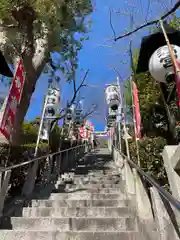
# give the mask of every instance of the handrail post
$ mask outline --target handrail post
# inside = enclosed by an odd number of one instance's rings
[[[10,182],[11,173],[12,171],[10,170],[8,171],[6,171],[4,175],[4,177],[1,181],[2,183],[0,189],[0,217],[2,216],[2,212],[4,207],[4,205],[6,194],[8,190],[9,180]],[[0,173],[1,175],[2,177],[2,172]]]
[[[66,169],[69,174],[69,154],[67,149],[66,154],[66,160],[67,166],[66,164],[67,168]]]
[[[165,146],[165,147],[162,154],[163,159],[167,175],[172,193],[173,196],[180,201],[180,178],[176,171],[175,172],[174,166],[175,158],[179,157],[180,152],[180,148],[179,145],[176,145],[172,146]],[[175,208],[174,210],[178,223],[179,227],[180,225],[180,217],[179,210],[178,212]]]
[[[59,155],[58,166],[58,175],[60,175],[62,163],[62,153],[60,151]]]
[[[35,183],[36,179],[38,166],[39,164],[38,160],[34,162],[35,163],[30,164],[29,169],[28,167],[27,177],[25,181],[24,185],[22,189],[22,195],[29,196],[27,195],[31,194],[34,188]]]
[[[173,163],[172,159],[177,150],[178,146],[165,146],[165,147],[162,154],[163,160],[169,182],[172,193],[172,195],[178,199],[180,202],[180,178],[178,174],[175,171],[173,167]],[[179,153],[180,155],[180,150]]]

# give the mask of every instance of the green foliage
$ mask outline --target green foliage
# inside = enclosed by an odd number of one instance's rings
[[[124,99],[126,103],[128,106],[132,106],[132,101],[131,88],[131,84],[129,80],[127,80],[124,85]]]
[[[40,118],[36,118],[35,120],[27,122],[24,122],[23,125],[21,133],[21,143],[24,144],[34,144],[36,143],[39,129]],[[50,136],[50,144],[51,150],[57,151],[57,149],[58,149],[61,137],[61,129],[57,124],[55,128],[53,131]]]
[[[26,144],[19,146],[14,146],[9,149],[9,145],[1,145],[0,148],[0,155],[1,159],[0,166],[3,167],[7,164],[7,166],[13,166],[20,163],[33,159],[34,152],[35,150],[36,144],[32,143],[28,143],[30,144]],[[22,187],[25,181],[26,176],[29,166],[30,165],[24,165],[24,166],[13,169],[11,174],[10,183],[11,187],[8,193],[8,197],[12,197],[21,193]],[[42,142],[39,146],[38,156],[42,156],[48,154],[49,150],[48,144]]]
[[[77,53],[82,49],[82,42],[89,38],[85,35],[89,32],[90,21],[85,21],[87,15],[92,12],[92,5],[90,0],[73,0],[61,1],[51,0],[53,1],[45,0],[30,0],[12,1],[0,0],[0,19],[6,32],[6,42],[2,41],[0,44],[8,60],[12,63],[14,58],[18,56],[19,57],[23,51],[23,45],[25,42],[29,42],[28,49],[30,46],[31,56],[33,57],[36,51],[38,44],[37,40],[43,40],[41,46],[45,49],[44,53],[46,57],[51,52],[56,51],[60,53],[62,58],[59,68],[64,72],[65,67],[62,63],[68,60],[73,60],[74,68],[77,69]],[[78,33],[82,34],[79,40],[74,38],[74,33]],[[67,76],[69,81],[70,76]]]
[[[167,117],[165,109],[160,93],[160,89],[159,84],[154,81],[149,72],[138,74],[135,75],[135,81],[137,85],[138,89],[139,102],[140,106],[140,110],[142,121],[142,132],[143,138],[139,142],[139,151],[141,166],[144,170],[156,178],[161,185],[163,186],[167,185],[168,182],[162,158],[161,154],[165,145],[171,141],[171,135],[169,134]],[[176,123],[180,122],[179,111],[176,106],[176,98],[173,94],[172,100],[168,103],[171,114],[174,114]],[[130,83],[128,80],[125,85],[125,96],[126,102],[131,108],[132,104],[131,93],[131,88]],[[137,162],[137,158],[136,151],[137,153],[136,144],[134,138],[134,136],[130,142],[130,154],[133,161]],[[170,25],[171,25],[179,30],[180,19],[174,15],[170,21]],[[135,70],[137,66],[138,54],[136,49],[133,59]],[[168,82],[165,86],[169,94],[171,92],[173,84]],[[177,125],[177,130],[180,138],[180,129]],[[123,149],[125,153],[125,145],[123,140]]]
[[[30,122],[26,122],[26,124],[24,121],[22,128],[21,138],[23,143],[26,144],[32,143],[36,143],[38,131],[38,125],[34,125],[34,124]]]
[[[86,18],[92,11],[92,5],[90,0],[50,0],[16,0],[12,1],[8,0],[0,0],[0,11],[1,31],[3,32],[0,43],[0,47],[9,63],[13,64],[17,62],[17,58],[22,58],[24,67],[26,80],[29,84],[24,84],[24,93],[22,95],[21,102],[19,105],[17,114],[18,120],[15,124],[16,131],[12,131],[12,141],[19,141],[20,129],[29,106],[31,97],[36,85],[36,83],[41,73],[50,59],[50,53],[57,51],[60,55],[60,60],[56,67],[62,70],[66,81],[75,80],[76,70],[78,67],[78,54],[83,46],[83,41],[87,40],[88,38],[87,34],[89,30],[90,22]],[[75,33],[78,33],[80,39],[76,39]],[[34,141],[34,133],[31,134],[32,141]]]
[[[58,151],[60,145],[60,141],[62,141],[62,135],[61,137],[62,131],[62,130],[59,126],[55,125],[57,126],[53,129],[53,131],[50,135],[50,137],[49,142],[51,150],[55,152]]]
[[[139,141],[138,142],[139,150],[140,162],[141,168],[155,178],[161,186],[165,186],[168,182],[166,173],[163,161],[161,154],[165,145],[167,144],[165,139],[160,137],[156,137],[152,138],[148,137],[145,137]],[[135,142],[133,138],[132,140],[129,140],[129,147],[131,159],[137,164],[137,150]],[[125,154],[125,143],[123,140],[123,150]]]
[[[170,19],[169,24],[176,29],[180,30],[180,18],[177,17],[176,14],[173,14]]]

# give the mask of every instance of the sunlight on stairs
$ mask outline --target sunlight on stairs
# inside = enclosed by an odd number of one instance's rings
[[[49,199],[44,199],[32,200],[30,207],[23,208],[22,217],[12,217],[11,220],[12,229],[4,230],[0,230],[0,240],[65,240],[90,240],[94,239],[101,240],[117,240],[137,240],[139,235],[137,231],[136,220],[130,213],[124,191],[123,190],[123,184],[119,175],[116,171],[106,149],[101,149],[95,154],[89,154],[84,160],[80,162],[78,167],[75,172],[73,183],[67,184],[65,190],[61,192],[62,179],[57,180],[55,192],[50,195]]]

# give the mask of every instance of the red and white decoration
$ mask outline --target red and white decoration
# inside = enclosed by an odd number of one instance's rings
[[[24,72],[23,63],[22,65],[22,60],[20,60],[13,80],[11,86],[5,107],[5,109],[3,115],[2,120],[0,124],[0,130],[7,139],[10,140],[10,137],[11,131],[13,127],[15,119],[15,117],[18,105],[20,102],[22,92],[25,79]]]
[[[86,120],[84,126],[80,127],[79,130],[80,135],[82,139],[87,140],[89,140],[92,136],[94,132],[94,126],[90,121]]]

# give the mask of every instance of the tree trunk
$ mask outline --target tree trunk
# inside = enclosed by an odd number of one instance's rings
[[[25,81],[22,94],[20,103],[18,107],[15,119],[15,121],[11,136],[11,141],[12,145],[17,145],[21,143],[20,135],[22,124],[24,120],[24,118],[28,110],[33,92],[35,91],[35,88],[37,81],[41,74],[43,67],[44,69],[45,64],[42,60],[41,67],[36,70],[33,65],[32,60],[33,59],[24,58],[23,61],[24,66],[26,74],[25,75]]]

